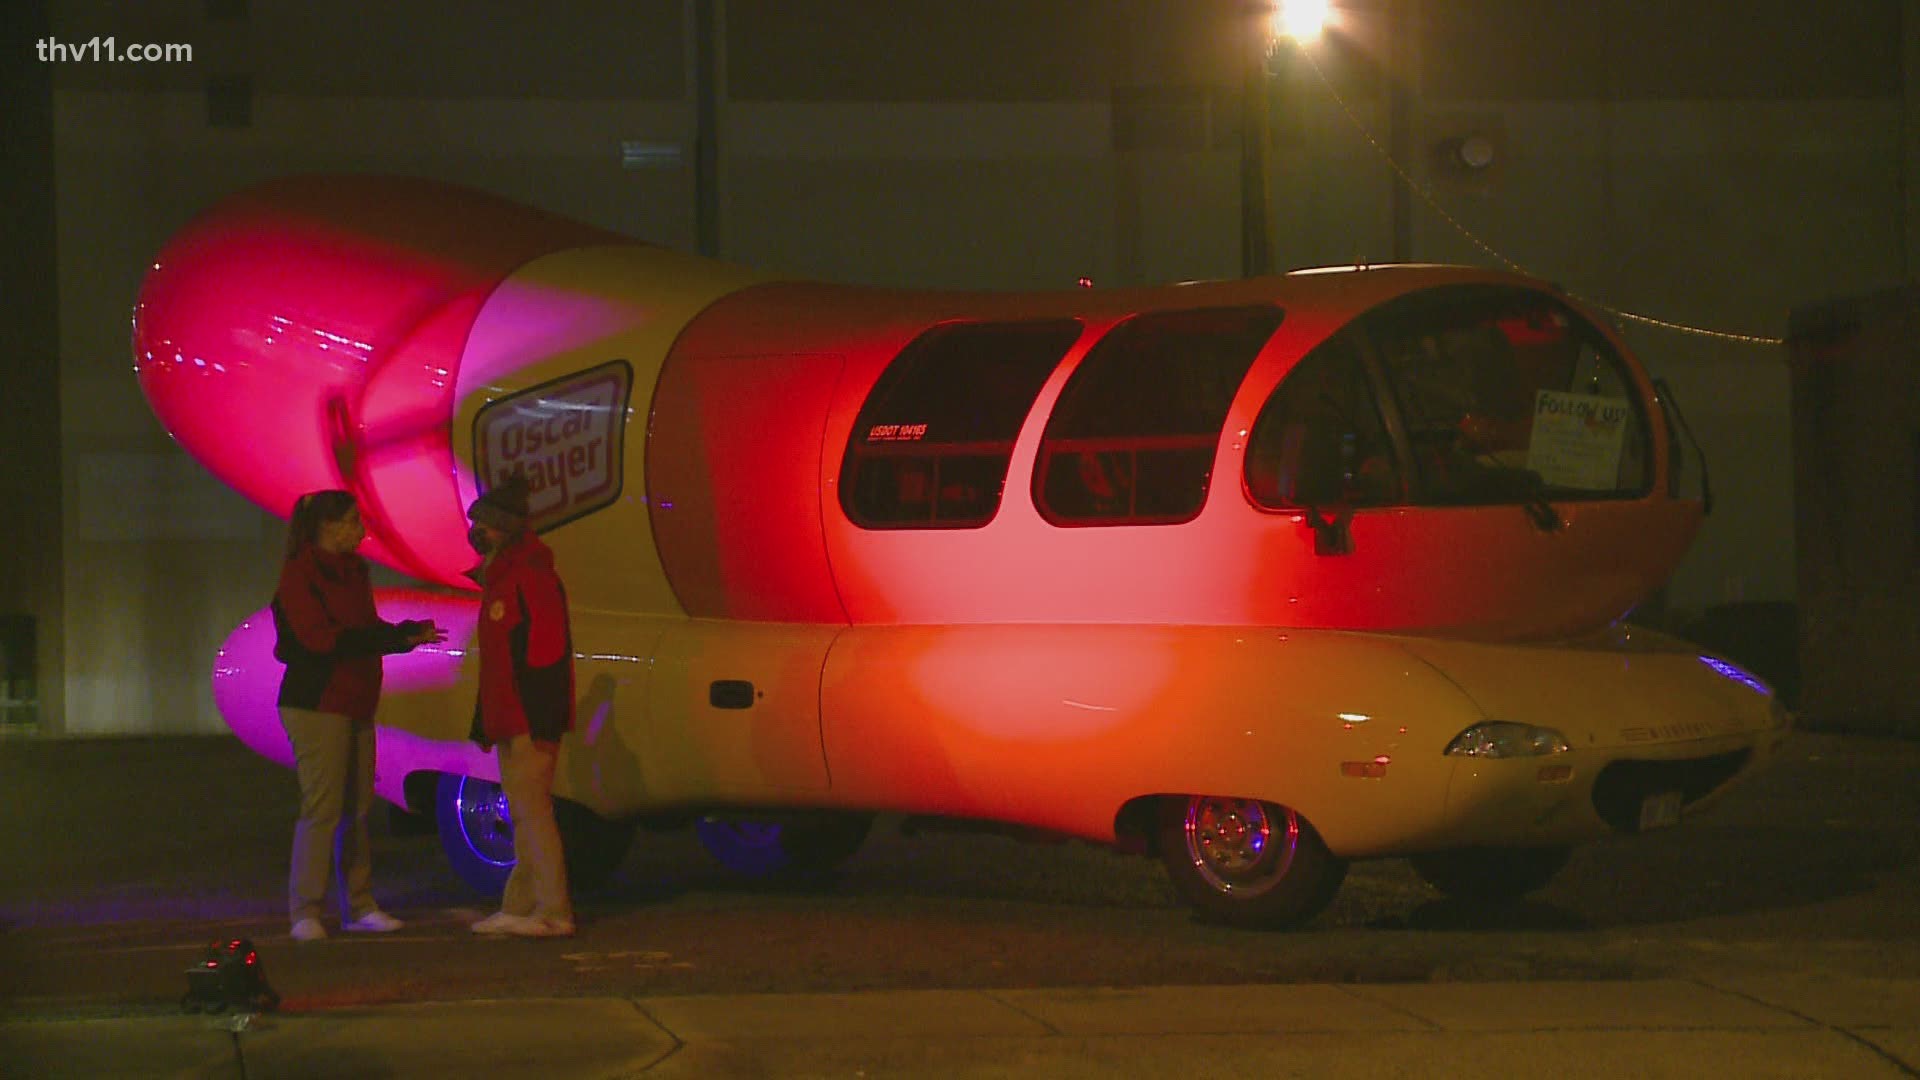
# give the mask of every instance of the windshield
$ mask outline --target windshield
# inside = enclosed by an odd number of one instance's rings
[[[1457,286],[1424,291],[1379,307],[1308,354],[1283,380],[1255,423],[1246,464],[1248,497],[1261,506],[1430,504],[1461,505],[1633,497],[1649,490],[1650,443],[1639,393],[1623,360],[1597,329],[1550,295],[1511,287]]]

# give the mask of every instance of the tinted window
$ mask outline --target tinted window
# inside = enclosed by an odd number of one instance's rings
[[[841,477],[841,503],[852,522],[869,528],[974,528],[992,519],[1000,503],[1013,442],[1044,381],[1081,333],[1076,321],[1017,324],[947,324],[933,328],[912,341],[882,374],[855,422]]]
[[[1245,470],[1248,495],[1256,504],[1267,508],[1383,505],[1405,501],[1401,473],[1363,363],[1356,333],[1350,331],[1333,337],[1307,355],[1289,372],[1257,418],[1249,441]]]
[[[1360,320],[1377,350],[1405,429],[1411,460],[1410,477],[1415,501],[1439,504],[1517,502],[1535,498],[1574,499],[1636,495],[1648,489],[1649,444],[1639,395],[1622,361],[1598,330],[1556,299],[1538,293],[1501,287],[1457,287],[1432,290],[1386,305]]]
[[[1042,515],[1058,524],[1166,524],[1188,520],[1197,515],[1206,498],[1215,451],[1229,403],[1256,355],[1280,323],[1282,312],[1269,306],[1145,313],[1119,324],[1091,349],[1064,389],[1048,425],[1036,465],[1035,498]]]

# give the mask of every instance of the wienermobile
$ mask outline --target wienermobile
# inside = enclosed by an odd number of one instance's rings
[[[823,871],[855,853],[878,813],[1015,826],[1159,855],[1182,895],[1205,917],[1248,927],[1297,925],[1329,904],[1351,860],[1403,855],[1443,893],[1505,902],[1545,885],[1577,842],[1671,825],[1763,764],[1791,723],[1765,684],[1727,661],[1623,620],[1675,567],[1700,523],[1703,502],[1681,493],[1682,443],[1669,403],[1607,324],[1553,286],[1510,274],[1447,266],[1348,267],[1167,287],[1014,293],[905,291],[788,280],[642,243],[462,187],[406,177],[332,176],[274,180],[230,196],[184,227],[149,268],[133,320],[136,372],[153,410],[181,445],[224,483],[281,517],[303,490],[345,486],[361,500],[369,555],[419,584],[380,591],[386,618],[433,618],[452,631],[446,644],[390,659],[379,730],[379,795],[436,818],[454,868],[478,886],[500,881],[512,852],[494,761],[464,740],[474,694],[474,597],[463,507],[481,491],[521,471],[572,598],[581,727],[564,742],[556,788],[574,874],[592,880],[620,861],[637,824],[691,823],[719,861],[748,875]],[[292,757],[276,714],[271,618],[262,610],[239,625],[214,664],[217,708],[248,746],[286,765]]]

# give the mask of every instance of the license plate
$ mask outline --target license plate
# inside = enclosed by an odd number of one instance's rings
[[[1679,791],[1668,791],[1644,797],[1640,810],[1639,821],[1640,832],[1677,825],[1681,818],[1682,797]]]

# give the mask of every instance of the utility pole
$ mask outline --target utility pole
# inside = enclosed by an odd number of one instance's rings
[[[718,108],[719,95],[720,19],[715,7],[723,0],[685,0],[693,106],[693,149],[696,251],[703,256],[716,257],[720,254]]]
[[[1388,88],[1388,146],[1392,160],[1408,163],[1411,156],[1411,132],[1412,100],[1410,81],[1414,76],[1413,22],[1409,10],[1409,0],[1389,0],[1387,10],[1389,40],[1387,72]],[[1397,181],[1391,186],[1391,256],[1394,262],[1408,262],[1412,257],[1412,214],[1411,195],[1405,183]]]
[[[1267,66],[1272,36],[1267,18],[1270,8],[1257,3],[1250,8],[1257,13],[1252,31],[1246,34],[1244,49],[1248,58],[1243,66],[1242,109],[1240,132],[1241,240],[1243,278],[1262,277],[1272,272],[1270,205],[1267,164],[1270,156],[1269,75]]]
[[[1242,272],[1247,279],[1273,273],[1269,180],[1269,163],[1271,155],[1270,104],[1273,82],[1271,66],[1283,55],[1275,51],[1288,45],[1303,47],[1321,35],[1330,16],[1326,0],[1252,0],[1244,9],[1253,16],[1244,45],[1248,54],[1242,98],[1241,146]]]

